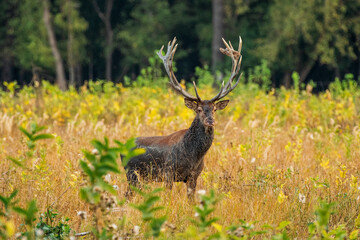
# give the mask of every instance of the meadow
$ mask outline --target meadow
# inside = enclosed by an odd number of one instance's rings
[[[180,239],[357,239],[360,226],[360,129],[359,125],[360,89],[350,75],[345,80],[332,83],[328,90],[313,95],[311,85],[303,86],[297,83],[293,89],[265,89],[253,82],[241,83],[227,98],[230,102],[227,108],[216,114],[215,140],[205,158],[205,167],[198,180],[198,191],[195,202],[187,201],[185,184],[177,183],[170,192],[160,183],[150,183],[129,202],[123,200],[128,183],[117,151],[117,162],[119,171],[110,168],[99,175],[107,185],[92,180],[85,169],[90,159],[94,160],[98,150],[106,145],[107,139],[110,147],[114,147],[134,137],[143,136],[166,135],[178,130],[188,128],[196,114],[185,107],[183,99],[164,85],[166,78],[159,84],[138,85],[130,87],[103,81],[89,82],[77,90],[72,88],[64,92],[46,81],[19,88],[15,82],[5,84],[0,93],[0,182],[1,207],[0,226],[1,237],[5,239],[19,237],[20,233],[30,239],[62,228],[64,236],[57,238],[54,234],[51,239],[70,238],[77,233],[93,231],[95,235],[87,234],[83,238],[112,239],[141,239],[145,238]],[[218,91],[201,82],[199,86],[200,96],[211,97]],[[114,203],[105,210],[100,206],[104,198],[114,199]],[[123,145],[118,151],[130,152],[131,140],[128,146]],[[44,134],[35,141],[32,134]],[[8,198],[16,189],[18,194],[12,199]],[[91,144],[94,139],[105,145]],[[17,199],[17,203],[3,204]],[[47,126],[43,130],[37,126]],[[106,154],[109,149],[99,153]]]

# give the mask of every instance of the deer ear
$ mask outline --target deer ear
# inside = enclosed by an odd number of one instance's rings
[[[215,109],[217,110],[221,110],[223,109],[228,105],[229,101],[230,100],[222,100],[224,101],[220,101],[215,104]]]
[[[197,102],[194,101],[186,98],[184,98],[185,106],[186,106],[191,109],[194,110],[198,109],[197,108]]]

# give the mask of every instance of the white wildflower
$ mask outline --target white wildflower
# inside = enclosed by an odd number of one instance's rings
[[[86,219],[87,215],[88,214],[84,211],[77,211],[77,215],[82,219]]]
[[[311,133],[310,132],[309,137],[312,141],[314,139],[314,135]]]
[[[256,159],[257,158],[253,157],[251,159],[251,163],[255,163]]]
[[[199,213],[197,212],[195,212],[194,217],[198,217],[199,215]]]
[[[97,149],[93,149],[91,152],[92,154],[97,155],[99,154],[99,151]]]
[[[133,227],[135,228],[133,229],[134,235],[139,235],[140,231],[140,226],[137,225]]]
[[[109,224],[109,229],[112,230],[117,230],[118,228],[116,224],[111,224],[110,226]]]
[[[105,181],[109,183],[110,181],[111,183],[111,175],[110,174],[106,174],[104,178]]]
[[[113,185],[112,187],[116,190],[118,191],[119,190],[119,186],[117,185]]]
[[[190,195],[192,193],[193,189],[192,188],[188,188],[187,190],[187,194]]]
[[[205,195],[206,194],[206,190],[202,189],[203,190],[198,190],[197,192],[201,197],[201,195]]]
[[[304,195],[300,193],[299,194],[299,202],[305,204],[306,200],[306,199],[305,195]]]
[[[44,231],[41,229],[36,229],[35,232],[36,237],[42,237],[44,235]]]

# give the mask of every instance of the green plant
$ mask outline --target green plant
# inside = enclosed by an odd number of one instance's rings
[[[261,85],[261,88],[266,91],[269,91],[271,88],[271,83],[272,85],[271,78],[271,71],[268,66],[268,62],[264,59],[262,59],[260,65],[258,65],[251,69],[249,69],[248,78],[248,82],[249,84],[254,83]]]
[[[131,204],[132,207],[138,210],[142,213],[142,220],[146,223],[148,223],[148,226],[149,230],[145,232],[145,237],[149,237],[151,236],[155,237],[159,237],[162,225],[164,224],[167,218],[167,216],[155,217],[153,213],[164,208],[163,206],[158,206],[154,207],[155,203],[160,200],[160,197],[156,195],[156,194],[164,189],[160,188],[157,188],[152,191],[148,192],[142,191],[138,189],[134,188],[133,188],[137,193],[143,197],[143,202],[138,204]]]
[[[46,139],[50,139],[54,138],[54,135],[50,134],[38,133],[41,131],[45,129],[47,127],[43,126],[38,126],[36,122],[32,122],[31,124],[30,122],[30,127],[29,131],[22,127],[19,127],[20,130],[27,138],[28,139],[26,143],[28,148],[28,150],[26,153],[26,157],[19,157],[15,157],[7,156],[7,159],[11,161],[15,164],[21,167],[26,167],[25,164],[26,158],[32,158],[34,155],[36,151],[35,150],[36,142],[40,140]]]
[[[114,142],[119,146],[110,148],[109,141],[105,136],[104,142],[97,140],[90,141],[94,148],[95,149],[91,152],[84,150],[83,152],[86,160],[80,160],[80,165],[83,171],[87,176],[89,181],[89,185],[80,189],[80,197],[90,205],[94,224],[93,227],[93,233],[96,239],[108,239],[117,236],[118,233],[113,232],[118,227],[112,221],[108,216],[111,209],[118,205],[124,204],[124,201],[118,201],[115,196],[109,196],[116,194],[116,190],[109,183],[105,181],[104,176],[110,173],[120,173],[119,167],[117,161],[119,154],[123,154],[125,162],[132,157],[143,153],[143,149],[134,149],[135,143],[135,139],[130,139],[124,144],[118,141]],[[105,226],[100,225],[100,220],[106,224]],[[116,227],[109,227],[115,225]],[[98,214],[99,211],[102,214]]]
[[[339,240],[348,238],[351,239],[357,239],[358,234],[358,230],[355,230],[348,235],[344,225],[340,225],[332,229],[331,229],[329,224],[331,215],[335,213],[332,210],[336,203],[328,203],[321,200],[319,206],[315,212],[316,220],[309,224],[308,228],[309,232],[309,239],[322,239],[326,240],[331,239],[335,239]]]
[[[3,205],[4,210],[0,209],[0,238],[5,239],[6,239],[14,234],[15,230],[14,222],[11,218],[11,213],[12,209],[18,202],[19,201],[14,199],[18,193],[18,192],[19,191],[15,190],[7,197],[0,195],[0,201]]]
[[[201,205],[195,206],[195,210],[197,218],[196,220],[192,220],[194,224],[199,227],[199,231],[201,232],[205,232],[207,228],[211,226],[211,224],[217,221],[219,219],[216,217],[211,217],[211,213],[215,210],[215,204],[221,199],[217,197],[216,198],[214,190],[211,190],[209,194],[210,195],[200,194],[199,194],[201,199],[200,204]]]
[[[17,213],[23,218],[25,223],[24,225],[26,229],[26,231],[21,233],[21,235],[26,237],[28,239],[36,239],[36,233],[34,230],[34,223],[36,219],[36,214],[38,211],[35,200],[33,200],[28,203],[27,208],[23,208],[16,206],[13,207],[13,210]]]
[[[148,57],[149,66],[145,67],[140,70],[140,75],[137,76],[136,81],[132,82],[135,87],[150,86],[158,86],[164,88],[165,88],[168,81],[168,77],[164,74],[162,63],[160,59],[157,55],[153,57]],[[130,80],[129,78],[125,78],[125,85],[129,86],[130,84]],[[174,62],[173,63],[173,71],[176,72],[176,66]]]
[[[40,215],[39,221],[36,225],[36,229],[42,231],[44,239],[54,240],[55,239],[64,239],[64,238],[69,236],[71,229],[68,223],[67,223],[70,219],[66,217],[64,218],[58,219],[58,213],[50,208],[45,212]]]

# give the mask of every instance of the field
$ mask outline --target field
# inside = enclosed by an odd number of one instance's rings
[[[177,183],[171,191],[167,190],[151,193],[156,188],[163,187],[162,183],[151,183],[129,202],[123,202],[104,211],[96,204],[91,204],[80,197],[80,188],[95,187],[80,166],[80,159],[87,163],[83,150],[94,151],[90,140],[97,139],[102,143],[107,136],[110,146],[116,146],[115,140],[125,143],[128,139],[139,136],[167,135],[175,131],[189,127],[195,114],[184,106],[183,99],[167,87],[151,86],[125,87],[104,82],[90,82],[78,90],[72,89],[64,92],[45,81],[39,86],[25,87],[18,89],[16,83],[7,83],[5,90],[0,90],[0,194],[7,197],[17,188],[18,193],[15,199],[19,200],[14,210],[1,209],[9,215],[0,217],[0,230],[4,239],[19,233],[33,235],[33,228],[39,221],[40,214],[51,210],[59,214],[49,224],[53,227],[62,221],[71,228],[70,234],[91,231],[106,231],[108,235],[134,238],[157,237],[164,239],[202,239],[212,237],[216,239],[356,239],[360,225],[360,147],[359,113],[360,109],[360,90],[352,80],[333,83],[327,91],[313,95],[311,85],[287,90],[282,88],[265,91],[255,84],[241,84],[227,97],[230,101],[228,107],[216,115],[215,140],[205,159],[205,167],[198,181],[198,190],[206,190],[205,195],[197,194],[195,203],[187,201],[185,184]],[[109,185],[117,185],[115,195],[119,201],[123,200],[127,186],[124,170],[118,158],[120,173],[112,173],[105,178]],[[35,124],[47,127],[38,133],[52,134],[50,139],[40,139],[29,144],[29,137],[18,128],[28,130]],[[201,96],[213,97],[215,90],[205,85],[200,86]],[[31,200],[36,200],[37,212],[32,214],[36,219],[29,218],[29,212],[21,212],[18,208],[31,210]],[[154,206],[163,206],[158,211],[149,210]],[[206,226],[206,219],[217,218]],[[82,211],[86,211],[87,218],[81,219]],[[208,213],[200,212],[204,209],[215,209]],[[202,207],[194,208],[199,202],[202,198]],[[101,190],[103,197],[112,195]]]

